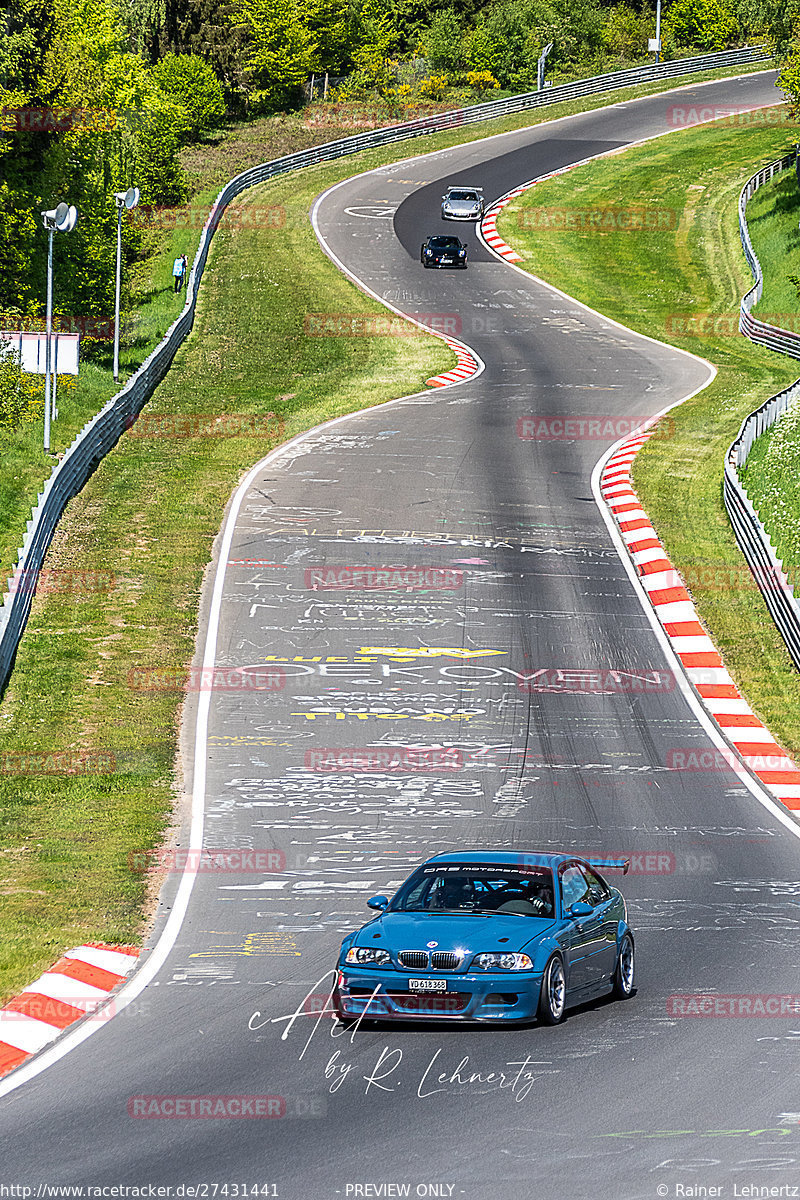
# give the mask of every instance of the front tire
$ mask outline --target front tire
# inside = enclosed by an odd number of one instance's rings
[[[633,941],[629,934],[625,934],[621,943],[612,985],[612,996],[618,1000],[624,1000],[629,998],[634,990],[635,962]]]
[[[565,1013],[566,1003],[566,985],[563,962],[559,954],[555,954],[548,962],[543,975],[538,1010],[538,1017],[541,1022],[548,1025],[555,1025],[561,1022]]]

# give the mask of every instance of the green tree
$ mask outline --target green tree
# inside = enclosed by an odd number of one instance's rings
[[[249,49],[246,60],[250,81],[249,102],[256,111],[274,112],[282,107],[294,107],[302,102],[304,83],[318,66],[317,45],[303,20],[299,0],[242,0],[236,16],[249,33]]]
[[[437,71],[455,72],[461,69],[464,63],[464,48],[462,42],[462,29],[460,21],[453,8],[448,8],[441,11],[434,16],[428,29],[424,35],[425,52],[431,67]]]
[[[777,82],[778,86],[783,90],[786,99],[790,106],[791,113],[794,118],[800,118],[800,45],[796,41],[784,56]]]
[[[649,12],[639,13],[624,3],[619,3],[609,10],[603,26],[602,37],[604,48],[610,52],[623,58],[632,58],[646,52],[648,39],[654,32],[654,16]]]
[[[6,0],[4,7],[4,19],[0,24],[0,89],[35,93],[40,76],[43,62],[53,38],[54,16],[52,0]]]
[[[354,21],[355,44],[353,59],[360,82],[366,88],[387,88],[394,82],[394,71],[391,58],[401,45],[401,37],[392,12],[379,0],[363,0]]]
[[[197,55],[168,53],[156,64],[153,74],[160,91],[186,112],[182,133],[191,138],[196,138],[222,121],[225,115],[225,101],[223,87],[210,66]]]
[[[793,40],[800,26],[800,0],[739,0],[738,14],[740,26],[750,35],[765,36],[780,60],[792,53]]]
[[[317,47],[316,68],[318,72],[326,71],[339,75],[352,66],[352,55],[356,39],[355,26],[355,14],[350,5],[343,0],[308,0],[305,10],[305,22],[311,36]]]
[[[135,160],[133,172],[145,203],[176,205],[186,198],[188,191],[186,177],[178,159],[178,153],[186,120],[186,110],[167,96],[157,92],[150,96],[139,114],[135,142]]]
[[[735,39],[738,31],[738,19],[734,0],[672,0],[664,15],[663,30],[665,39],[672,39],[678,46],[695,47],[708,51],[722,50]]]

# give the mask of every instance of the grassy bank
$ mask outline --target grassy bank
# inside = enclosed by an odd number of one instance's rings
[[[748,203],[747,216],[751,239],[762,269],[764,280],[762,299],[753,312],[763,320],[800,333],[800,298],[794,277],[800,282],[799,247],[800,191],[795,173],[791,168],[760,189]],[[800,415],[793,409],[755,443],[742,474],[749,495],[767,528],[777,553],[781,557],[790,580],[796,585],[800,579]],[[794,374],[800,376],[800,363],[794,363]]]
[[[761,299],[752,312],[762,320],[800,331],[797,319],[800,308],[797,283],[792,282],[792,275],[800,281],[800,231],[797,224],[800,219],[800,191],[794,170],[788,169],[757,191],[747,204],[747,219],[751,240],[762,268],[764,283]]]
[[[711,360],[720,372],[709,388],[673,411],[674,431],[668,439],[653,439],[635,459],[634,483],[675,565],[683,574],[700,614],[743,693],[783,744],[800,754],[800,696],[797,675],[733,538],[721,496],[722,457],[745,415],[797,376],[797,364],[768,350],[754,346],[736,332],[739,298],[749,285],[749,270],[739,244],[737,202],[742,183],[760,165],[785,153],[797,136],[792,125],[753,122],[737,126],[710,125],[653,140],[630,151],[571,171],[568,176],[538,185],[505,211],[499,232],[524,255],[524,267],[628,326]],[[632,198],[648,212],[667,215],[637,232],[545,229],[535,211],[552,207],[620,211]]]

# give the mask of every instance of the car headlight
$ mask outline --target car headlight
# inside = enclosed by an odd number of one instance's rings
[[[459,256],[461,257],[465,257],[466,253],[466,251],[462,249],[458,251]]]
[[[473,961],[472,966],[480,970],[529,970],[533,968],[533,962],[527,954],[502,952],[503,953],[483,953],[476,956]]]
[[[426,248],[425,251],[426,256],[431,256],[433,252],[430,248]]]
[[[346,956],[346,962],[356,964],[365,965],[369,964],[376,965],[388,965],[391,961],[391,957],[388,951],[384,949],[369,947],[351,947]]]

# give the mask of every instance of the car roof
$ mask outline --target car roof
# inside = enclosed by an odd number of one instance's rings
[[[526,866],[531,865],[556,866],[563,862],[577,860],[582,862],[586,861],[582,856],[571,853],[557,853],[532,850],[498,851],[465,850],[458,852],[441,853],[426,861],[425,865],[432,863],[466,863]]]
[[[448,185],[446,190],[448,191],[459,190],[480,192],[484,189],[471,185]]]

